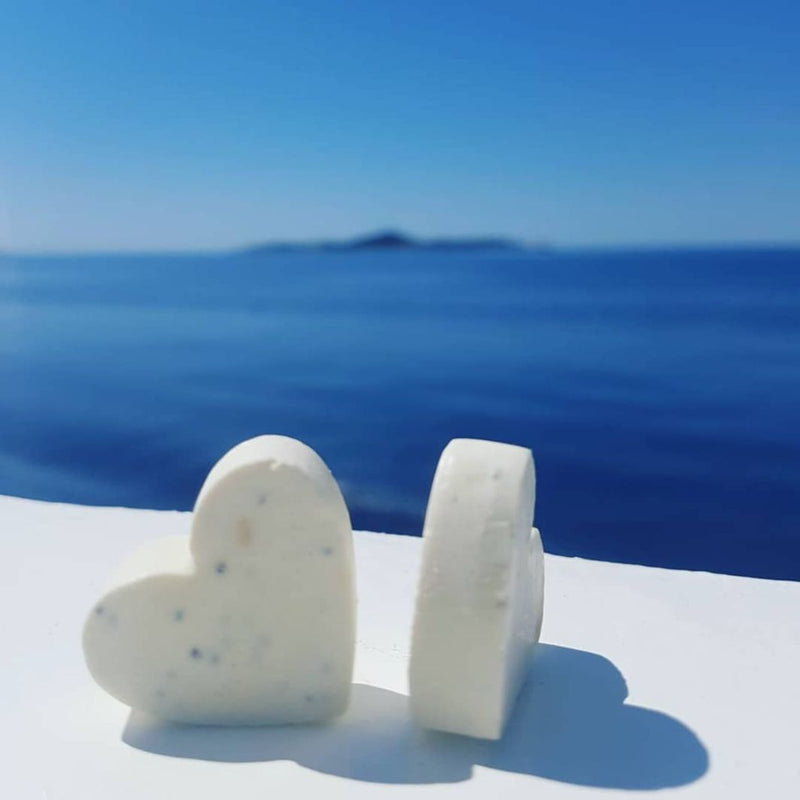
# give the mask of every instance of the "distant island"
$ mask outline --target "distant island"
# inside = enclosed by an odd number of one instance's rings
[[[244,248],[241,252],[248,254],[253,254],[292,250],[350,251],[357,250],[385,250],[430,249],[448,250],[526,249],[526,245],[512,239],[493,237],[459,237],[423,239],[413,237],[401,232],[389,230],[341,241],[329,240],[314,242],[279,242],[258,244]],[[539,250],[548,249],[547,245],[542,243],[527,246]]]

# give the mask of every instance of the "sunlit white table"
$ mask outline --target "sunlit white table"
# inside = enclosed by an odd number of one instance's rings
[[[496,744],[415,730],[408,720],[406,672],[410,623],[420,540],[377,533],[356,533],[359,604],[359,627],[354,694],[349,712],[334,725],[284,728],[220,729],[163,725],[135,714],[96,688],[84,667],[80,647],[81,623],[110,572],[130,549],[150,537],[189,532],[189,514],[61,505],[0,497],[0,525],[5,553],[0,584],[0,617],[3,633],[0,791],[8,800],[87,800],[249,798],[467,797],[546,798],[628,797],[661,789],[663,797],[790,800],[800,796],[800,583],[682,572],[547,556],[544,644],[539,647],[526,686],[504,739]]]

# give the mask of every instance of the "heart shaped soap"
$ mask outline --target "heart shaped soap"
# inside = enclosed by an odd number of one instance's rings
[[[84,627],[83,644],[87,667],[100,686],[127,705],[165,720],[202,724],[273,724],[323,721],[344,712],[349,700],[355,644],[355,585],[352,531],[348,512],[336,481],[317,454],[301,442],[282,436],[260,436],[237,445],[214,466],[201,489],[194,509],[191,537],[171,537],[149,543],[127,561],[113,579],[111,588],[92,609]]]
[[[415,613],[409,673],[411,714],[424,727],[489,739],[499,739],[526,675],[528,658],[538,639],[542,623],[544,568],[542,544],[538,530],[532,528],[535,490],[534,466],[530,449],[484,440],[453,439],[443,451],[433,481],[425,520],[421,569]]]

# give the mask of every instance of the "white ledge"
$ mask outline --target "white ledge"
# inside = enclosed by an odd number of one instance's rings
[[[0,593],[0,623],[5,634],[2,665],[4,708],[2,738],[4,796],[18,800],[82,800],[186,797],[193,800],[274,797],[375,798],[401,791],[417,796],[573,798],[631,796],[631,789],[692,798],[793,797],[800,783],[797,739],[800,704],[797,675],[800,670],[800,583],[676,571],[547,556],[543,640],[504,740],[494,743],[414,730],[406,706],[408,643],[421,540],[385,534],[356,533],[359,615],[356,685],[349,713],[333,725],[234,730],[165,726],[135,715],[94,686],[84,666],[80,646],[82,620],[112,570],[132,547],[149,538],[189,531],[187,513],[80,507],[0,497],[5,554]]]

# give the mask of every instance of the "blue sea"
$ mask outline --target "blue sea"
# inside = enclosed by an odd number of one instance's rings
[[[355,527],[420,535],[431,477],[442,447],[453,437],[488,438],[532,447],[537,468],[536,520],[550,553],[681,568],[800,580],[800,249],[674,250],[656,251],[309,251],[238,255],[0,257],[0,493],[75,503],[188,510],[210,466],[236,442],[261,433],[282,433],[302,439],[320,452],[343,487]]]

